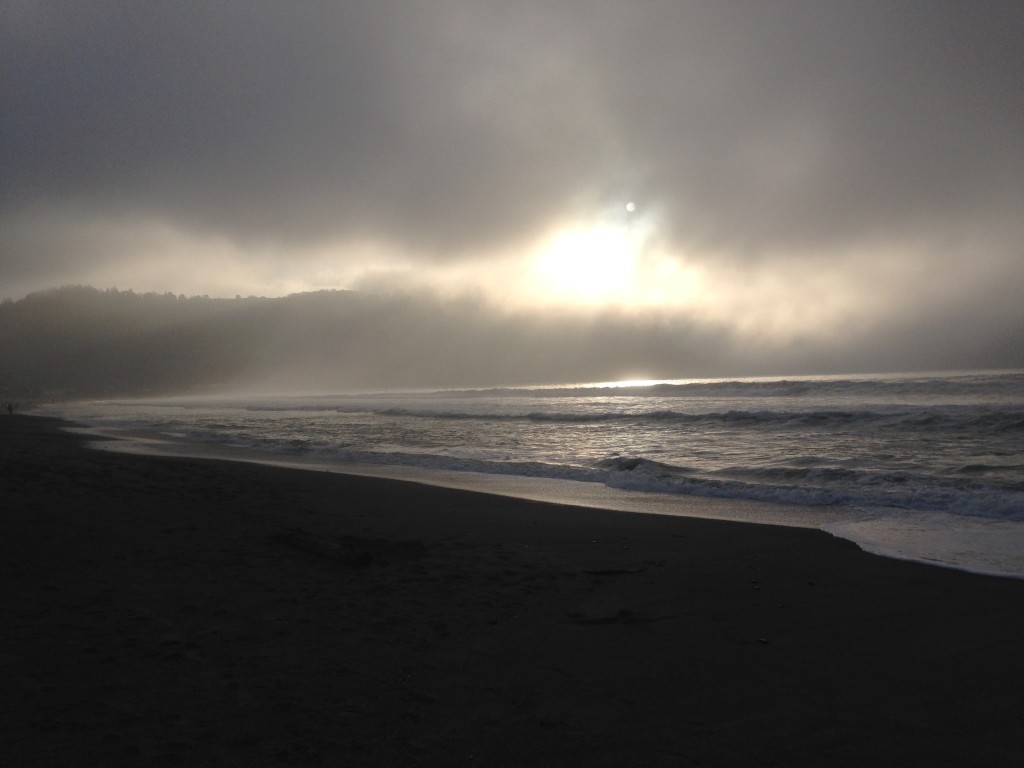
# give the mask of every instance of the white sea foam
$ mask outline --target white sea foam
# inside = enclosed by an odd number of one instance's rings
[[[1024,523],[935,512],[897,511],[886,509],[867,514],[864,519],[826,523],[821,528],[835,535],[853,541],[866,551],[889,557],[944,566],[980,574],[1024,578]]]

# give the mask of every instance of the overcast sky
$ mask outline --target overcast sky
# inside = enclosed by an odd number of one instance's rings
[[[614,312],[709,339],[733,338],[737,349],[769,346],[806,369],[826,352],[831,365],[845,353],[859,365],[1024,365],[1024,7],[1018,1],[642,2],[432,0],[428,2],[52,2],[0,0],[0,298],[70,283],[215,296],[274,295],[324,288],[429,292],[443,299],[473,295],[497,311],[545,314]]]

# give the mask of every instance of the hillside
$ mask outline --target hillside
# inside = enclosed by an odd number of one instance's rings
[[[219,299],[96,289],[78,286],[50,290],[0,305],[0,390],[16,397],[60,396],[71,397],[147,396],[245,389],[259,391],[335,391],[355,388],[472,386],[614,378],[637,370],[652,371],[656,358],[665,366],[676,366],[688,336],[676,328],[651,326],[641,319],[607,315],[543,317],[502,313],[473,301],[443,302],[426,297],[380,296],[341,291],[306,293],[284,297]],[[702,357],[690,349],[684,358],[694,367]]]

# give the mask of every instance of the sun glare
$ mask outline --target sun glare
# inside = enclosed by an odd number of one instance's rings
[[[590,227],[573,227],[558,231],[541,246],[534,260],[533,271],[540,291],[562,302],[595,303],[611,301],[629,294],[633,284],[637,259],[642,245],[638,236],[627,227],[604,224]]]
[[[526,243],[492,255],[485,270],[477,260],[455,261],[424,270],[412,260],[378,246],[356,243],[345,244],[347,255],[367,257],[350,259],[360,265],[342,281],[345,287],[373,292],[390,290],[396,285],[419,288],[450,297],[473,295],[487,296],[503,306],[517,309],[550,308],[613,308],[619,310],[670,309],[712,315],[720,300],[700,263],[685,252],[669,251],[660,237],[655,216],[631,202],[622,204],[617,211],[608,209],[589,218],[566,219]]]
[[[616,211],[609,209],[593,218],[564,223],[543,236],[529,252],[527,269],[513,285],[507,283],[505,290],[533,304],[568,306],[606,306],[626,309],[684,307],[693,311],[706,302],[703,277],[699,268],[689,263],[684,254],[667,252],[659,235],[656,216],[630,200]]]

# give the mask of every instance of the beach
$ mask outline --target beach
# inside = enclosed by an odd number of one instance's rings
[[[0,761],[11,766],[148,765],[530,766],[1017,765],[1024,745],[1024,581],[969,574],[869,555],[851,543],[816,530],[561,506],[400,481],[203,459],[130,455],[89,449],[58,420],[16,415],[0,418],[3,499],[0,544],[3,679]]]

